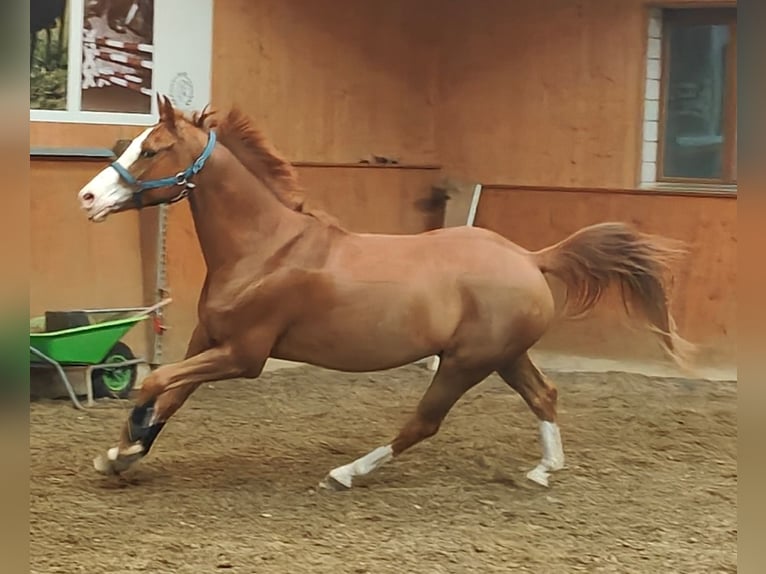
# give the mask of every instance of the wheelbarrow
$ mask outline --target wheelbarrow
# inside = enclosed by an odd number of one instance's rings
[[[92,406],[95,398],[107,397],[126,398],[132,390],[138,375],[138,365],[149,363],[143,358],[135,356],[129,346],[121,341],[122,337],[137,324],[146,320],[171,301],[169,297],[149,307],[74,310],[59,312],[48,312],[43,316],[30,318],[30,368],[55,369],[75,408],[83,409],[65,370],[83,370],[88,406]],[[165,328],[155,321],[155,328],[160,334]]]

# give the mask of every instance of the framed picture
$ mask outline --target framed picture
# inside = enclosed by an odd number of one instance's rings
[[[38,121],[148,125],[157,121],[155,93],[159,92],[169,96],[177,107],[184,109],[201,109],[210,100],[213,0],[30,0],[30,121]]]

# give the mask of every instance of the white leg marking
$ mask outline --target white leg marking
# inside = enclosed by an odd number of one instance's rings
[[[552,471],[563,469],[565,461],[562,443],[560,434],[560,430],[557,424],[546,421],[541,421],[540,426],[540,432],[543,445],[543,460]]]
[[[94,468],[100,473],[110,475],[119,473],[125,470],[131,465],[141,458],[143,447],[141,444],[137,443],[130,446],[123,451],[119,451],[119,447],[113,447],[107,450],[106,455],[99,455],[93,460]]]
[[[111,448],[106,451],[106,455],[99,455],[93,459],[94,468],[100,473],[110,475],[119,473],[125,470],[140,459],[145,449],[139,441],[122,450],[117,446]],[[159,423],[159,417],[157,411],[153,411],[149,426]]]
[[[336,468],[331,471],[326,479],[320,483],[320,487],[327,488],[333,488],[328,481],[332,479],[341,485],[346,488],[351,488],[354,478],[367,475],[393,458],[393,451],[390,445],[379,447],[367,454],[348,464]]]
[[[559,428],[557,424],[546,421],[540,421],[540,435],[542,444],[543,456],[539,465],[526,474],[527,478],[543,486],[548,486],[549,473],[564,468],[565,460]]]

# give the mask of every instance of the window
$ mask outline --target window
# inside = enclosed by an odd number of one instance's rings
[[[642,183],[736,184],[736,9],[668,9],[655,12],[652,17],[661,21],[650,22],[649,47],[647,55],[647,82]],[[654,107],[654,118],[649,117]]]
[[[212,22],[213,0],[195,0],[193,10],[189,10],[189,0],[133,0],[126,2],[106,2],[91,0],[41,0],[30,3],[30,121],[39,121],[139,125],[151,125],[157,121],[155,92],[167,94],[180,109],[199,109],[209,102],[212,44]],[[183,30],[179,33],[178,14],[183,14]]]

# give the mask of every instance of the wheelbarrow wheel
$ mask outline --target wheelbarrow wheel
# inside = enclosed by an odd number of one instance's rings
[[[133,388],[137,378],[137,365],[129,365],[121,368],[98,369],[92,372],[92,381],[94,398],[109,397],[114,398],[128,398]],[[118,341],[112,348],[103,362],[117,364],[134,359],[135,355],[127,345]]]

